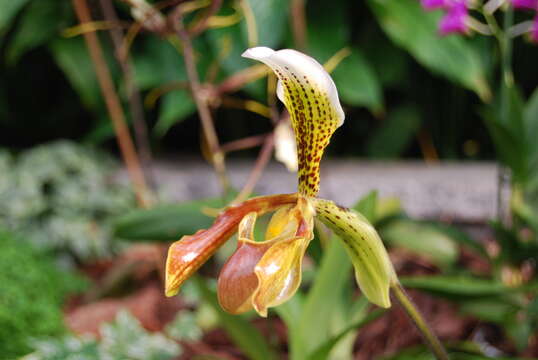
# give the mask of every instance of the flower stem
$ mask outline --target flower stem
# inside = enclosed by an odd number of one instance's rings
[[[445,349],[438,338],[434,333],[403,288],[400,283],[392,285],[393,293],[398,302],[399,302],[418,329],[432,352],[438,360],[448,360],[449,358]]]

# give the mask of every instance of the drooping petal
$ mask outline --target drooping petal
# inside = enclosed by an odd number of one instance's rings
[[[281,194],[283,195],[264,196],[251,199],[240,204],[229,207],[222,212],[217,218],[211,228],[199,231],[195,234],[190,236],[185,236],[180,240],[172,244],[169,249],[166,265],[165,292],[166,296],[171,296],[176,295],[182,283],[196,271],[237,229],[239,222],[248,214],[252,212],[260,214],[272,211],[284,205],[296,203],[297,199],[297,194]]]
[[[324,149],[328,144],[332,133],[343,123],[344,113],[340,104],[336,87],[332,79],[319,63],[312,58],[295,50],[287,49],[276,51],[266,47],[254,47],[244,52],[242,56],[260,61],[268,65],[275,73],[279,79],[277,86],[277,95],[286,107],[290,115],[296,138],[298,159],[299,193],[314,197],[319,191],[319,165]]]
[[[391,285],[397,283],[397,278],[385,248],[375,229],[363,216],[351,210],[338,206],[334,202],[320,199],[313,199],[317,217],[340,237],[354,266],[356,279],[359,286],[364,295],[374,304],[386,308],[391,306],[389,293]]]

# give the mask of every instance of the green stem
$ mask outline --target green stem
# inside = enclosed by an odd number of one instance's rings
[[[406,293],[401,284],[398,283],[391,286],[395,297],[404,309],[418,329],[432,352],[438,360],[449,360],[448,354],[438,338],[431,329],[416,307]]]
[[[512,58],[512,38],[507,30],[513,25],[513,7],[510,6],[504,13],[503,27],[502,36],[499,41],[500,51],[502,60],[501,101],[501,114],[504,121],[508,122],[510,109],[509,108],[510,97],[509,92],[510,89],[513,85],[513,75],[511,66]]]

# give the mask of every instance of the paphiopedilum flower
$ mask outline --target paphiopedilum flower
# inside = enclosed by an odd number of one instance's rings
[[[261,316],[267,316],[267,309],[285,302],[296,292],[300,284],[302,261],[307,248],[313,237],[313,222],[315,216],[337,233],[348,253],[355,269],[356,279],[363,294],[372,302],[382,307],[390,307],[389,288],[398,281],[385,249],[377,233],[364,217],[353,211],[316,197],[319,190],[319,165],[324,151],[333,133],[344,121],[344,115],[334,82],[320,64],[310,57],[294,50],[287,49],[277,51],[264,47],[256,47],[246,51],[242,56],[264,62],[273,70],[278,78],[277,95],[289,112],[296,140],[298,161],[298,193],[292,194],[261,196],[224,209],[210,228],[185,237],[170,246],[166,267],[166,295],[171,296],[177,293],[181,284],[206,261],[220,246],[234,234],[238,234],[237,249],[224,266],[219,277],[217,290],[220,305],[229,313],[241,313],[254,308]],[[254,240],[254,229],[258,215],[274,211],[262,241]]]

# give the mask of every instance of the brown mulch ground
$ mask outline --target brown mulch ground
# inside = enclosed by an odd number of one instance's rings
[[[69,328],[77,334],[90,333],[97,335],[101,323],[113,320],[120,309],[126,308],[137,317],[145,328],[151,331],[159,331],[175,317],[175,313],[186,306],[181,297],[165,298],[162,289],[161,275],[157,264],[162,264],[163,248],[152,246],[135,246],[126,253],[112,261],[102,262],[85,266],[82,270],[100,285],[84,297],[75,298],[66,306],[65,321]],[[401,349],[422,343],[421,337],[409,320],[406,314],[398,306],[394,306],[391,310],[362,329],[356,341],[354,351],[356,360],[370,360],[382,355],[390,355]],[[474,333],[479,330],[487,335],[491,341],[508,353],[513,352],[513,348],[500,331],[495,327],[461,315],[456,306],[449,302],[415,291],[409,291],[409,294],[441,339],[450,341],[471,339]],[[236,348],[226,332],[221,329],[215,329],[205,333],[201,341],[193,343],[181,343],[184,351],[179,360],[195,359],[202,354],[205,359],[214,358],[232,360],[249,359]],[[438,273],[437,269],[426,260],[409,254],[404,251],[395,251],[390,254],[399,275],[424,275]],[[255,319],[254,324],[282,354],[282,360],[287,358],[286,327],[276,316],[268,319]],[[462,252],[459,262],[464,267],[478,274],[484,274],[489,271],[488,264],[466,252]],[[538,344],[536,340],[524,353],[528,356],[538,355]]]

